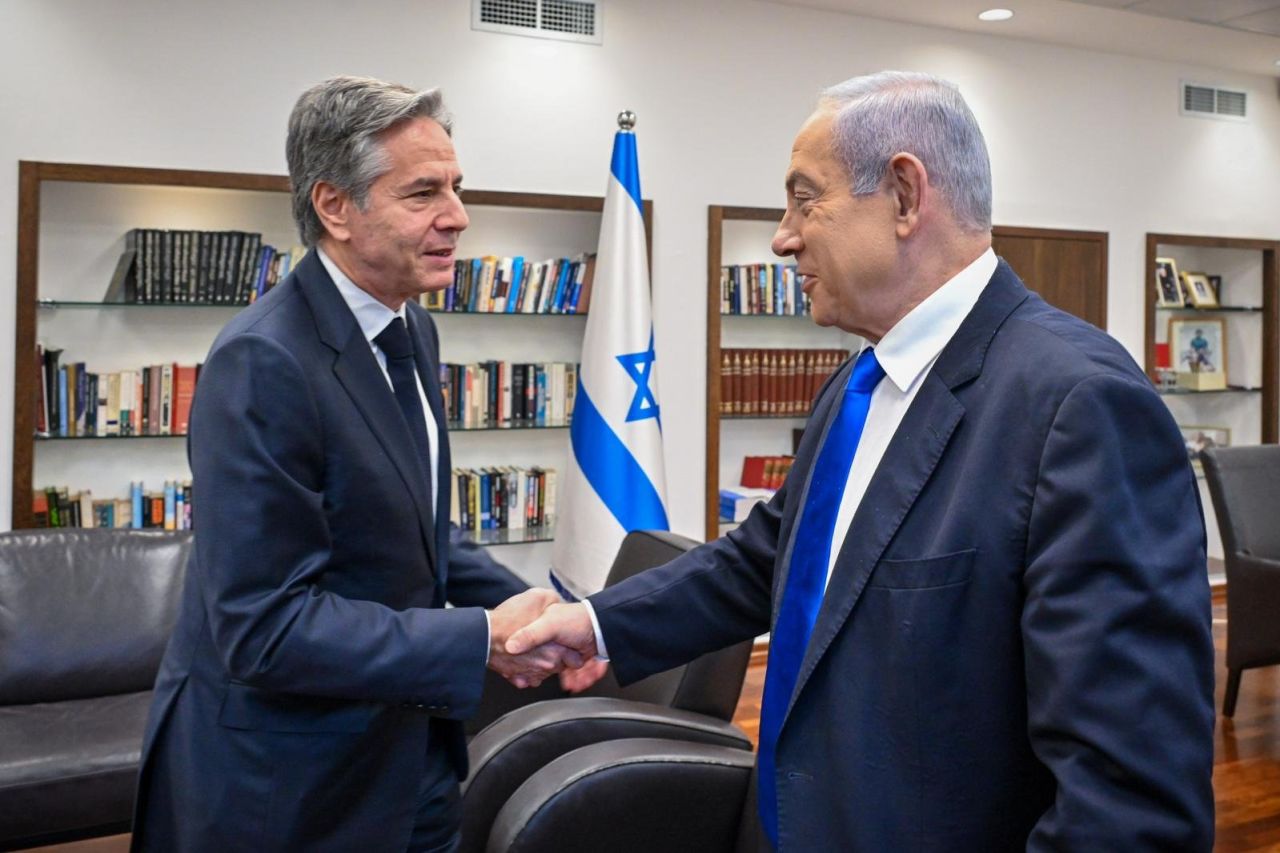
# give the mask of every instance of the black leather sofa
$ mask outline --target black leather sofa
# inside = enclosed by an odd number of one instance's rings
[[[156,672],[174,622],[191,539],[190,533],[70,529],[0,533],[0,849],[13,849],[129,830],[141,741]]]

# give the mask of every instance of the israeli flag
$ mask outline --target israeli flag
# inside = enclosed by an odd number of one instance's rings
[[[600,590],[625,533],[639,529],[669,530],[665,501],[665,482],[656,362],[649,290],[649,276],[633,114],[623,113],[615,136],[609,182],[603,212],[593,288],[588,313],[571,428],[571,454],[557,501],[557,523],[551,580],[565,597],[579,598]]]

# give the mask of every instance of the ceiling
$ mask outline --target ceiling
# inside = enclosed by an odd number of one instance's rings
[[[777,3],[828,10],[862,16],[1063,45],[1139,57],[1186,63],[1252,74],[1280,76],[1280,0],[948,0],[944,4],[934,0],[766,0]],[[977,13],[998,5],[1016,12],[1012,20],[993,23],[978,21]]]
[[[1068,0],[1082,4],[1124,10],[1135,13],[1219,26],[1250,32],[1280,36],[1280,3],[1273,0]]]

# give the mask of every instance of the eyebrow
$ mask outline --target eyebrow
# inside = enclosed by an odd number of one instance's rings
[[[419,177],[410,182],[401,189],[406,192],[413,192],[422,189],[432,189],[441,186],[444,182],[440,177]],[[451,184],[453,186],[461,186],[463,181],[462,175],[460,173]]]
[[[798,184],[807,189],[815,189],[816,185],[810,178],[797,170],[790,170],[786,176],[785,183],[785,187],[788,192],[793,192]]]

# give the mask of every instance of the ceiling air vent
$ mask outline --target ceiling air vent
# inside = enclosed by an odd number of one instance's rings
[[[473,0],[472,29],[584,43],[602,44],[601,11],[598,0]]]
[[[1246,118],[1247,110],[1247,98],[1246,91],[1227,89],[1211,85],[1183,82],[1180,112],[1184,115],[1203,117],[1242,120]]]

